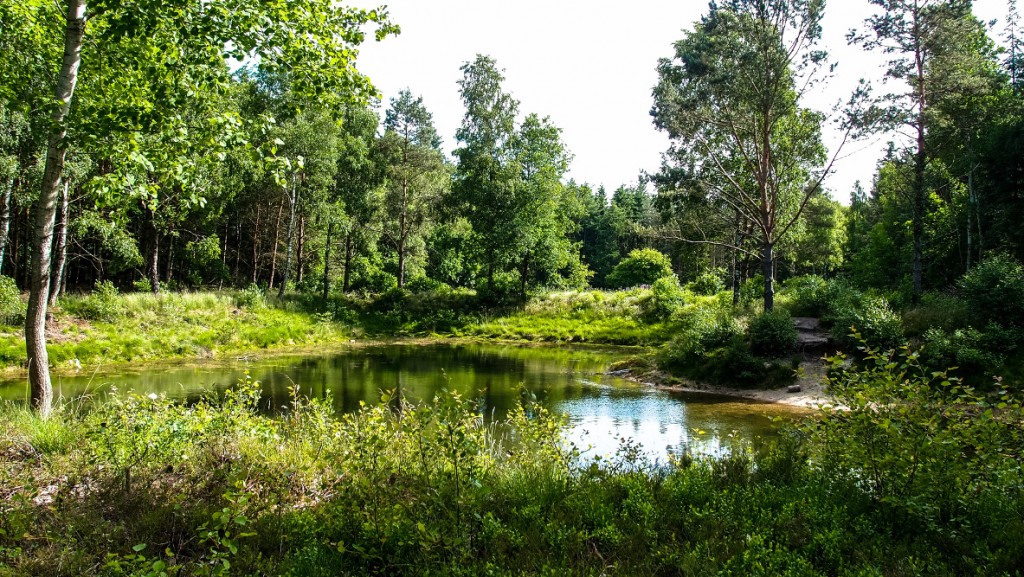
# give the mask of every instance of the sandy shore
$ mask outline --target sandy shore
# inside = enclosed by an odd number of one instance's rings
[[[713,386],[674,377],[663,371],[635,372],[631,370],[613,372],[612,374],[643,385],[666,390],[695,393],[703,393],[727,396],[796,407],[811,408],[830,403],[831,399],[823,388],[826,366],[821,359],[809,358],[800,363],[803,373],[795,384],[800,385],[800,392],[790,393],[787,388],[775,389],[743,389]]]

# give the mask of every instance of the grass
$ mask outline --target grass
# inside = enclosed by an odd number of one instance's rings
[[[346,332],[342,326],[296,309],[289,310],[281,305],[238,307],[234,293],[201,292],[197,293],[136,293],[116,295],[99,304],[97,295],[73,296],[62,299],[54,312],[48,347],[51,363],[58,368],[72,363],[129,362],[176,358],[201,358],[251,350],[326,342],[345,338]],[[7,327],[0,338],[0,362],[9,365],[22,365],[26,359],[23,336],[19,327]]]
[[[992,428],[984,441],[961,423],[941,430],[942,445],[917,432],[936,410],[931,400],[897,434],[866,405],[854,406],[851,416],[825,412],[763,452],[735,443],[728,457],[699,459],[684,455],[667,464],[646,463],[627,442],[614,461],[588,462],[560,438],[565,420],[528,404],[497,426],[485,426],[474,408],[452,394],[418,406],[388,398],[353,415],[334,417],[326,403],[295,398],[288,413],[276,419],[258,414],[255,384],[247,383],[225,397],[189,405],[125,395],[87,413],[67,406],[46,422],[12,405],[0,410],[0,576],[231,575],[920,575],[1013,574],[1024,562],[1020,457],[1004,452],[1020,440],[1020,427]],[[970,495],[949,509],[944,497],[962,494],[962,486],[929,483],[920,475],[973,470]],[[865,481],[869,473],[901,478],[913,469],[919,477],[894,494]],[[849,460],[882,448],[891,453],[869,467]]]
[[[650,296],[649,289],[633,289],[625,291],[580,291],[547,293],[532,300],[520,311],[490,318],[464,328],[459,334],[512,340],[561,342],[579,342],[624,345],[657,345],[668,339],[669,327],[663,322],[646,322],[642,317],[642,301]]]

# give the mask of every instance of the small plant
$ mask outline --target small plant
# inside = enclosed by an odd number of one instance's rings
[[[790,315],[783,311],[768,311],[756,317],[750,324],[748,330],[752,352],[756,355],[771,358],[781,358],[794,352],[797,344],[797,333]]]
[[[135,292],[143,293],[147,293],[152,292],[152,286],[151,282],[147,279],[143,278],[144,279],[138,279],[133,282],[132,287]]]
[[[688,287],[694,294],[709,296],[714,295],[725,289],[725,283],[722,281],[725,275],[725,271],[721,269],[704,272],[697,276],[695,280],[689,283]]]
[[[237,307],[257,310],[266,306],[266,296],[264,290],[254,283],[249,285],[246,289],[240,290],[236,297]]]
[[[83,319],[105,322],[114,322],[124,314],[124,309],[119,297],[119,292],[112,282],[108,281],[97,282],[93,292],[80,300],[74,308],[74,312]]]

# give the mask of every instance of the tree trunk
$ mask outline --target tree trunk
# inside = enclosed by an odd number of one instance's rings
[[[327,301],[329,297],[330,287],[330,262],[333,227],[333,221],[329,221],[327,227],[324,254],[324,267],[322,288],[322,292],[324,301]]]
[[[406,240],[403,235],[398,242],[398,287],[403,288],[405,284],[405,274],[406,252]]]
[[[741,227],[742,223],[742,217],[739,211],[737,211],[735,225],[735,247],[732,252],[731,267],[732,265],[732,280],[733,304],[734,307],[738,306],[740,301],[740,287],[741,289],[738,251],[738,248],[741,247],[744,241],[744,231]]]
[[[274,242],[272,248],[272,258],[270,276],[268,289],[273,289],[276,275],[277,253],[280,240],[280,226],[284,203],[282,198],[277,216],[275,224],[275,233]]]
[[[764,277],[764,288],[763,303],[765,312],[772,311],[774,307],[774,245],[766,242],[763,246],[762,251],[762,273]]]
[[[352,236],[352,232],[350,229],[346,236],[345,266],[343,280],[343,292],[347,293],[350,288],[350,275],[352,255],[353,251]]]
[[[53,281],[50,288],[49,301],[49,306],[55,306],[62,290],[65,273],[67,249],[67,234],[69,203],[70,196],[69,191],[69,183],[65,182],[63,186],[61,205],[57,217],[57,235],[54,249],[56,260],[53,269]]]
[[[255,221],[253,239],[252,281],[253,285],[257,283],[258,279],[259,264],[260,232],[259,226],[260,224],[260,205],[257,204],[256,220]]]
[[[156,225],[155,216],[155,211],[147,204],[143,200],[143,210],[145,215],[146,257],[146,272],[150,285],[151,292],[158,295],[160,291],[159,262],[159,232]]]
[[[304,277],[305,257],[305,226],[306,218],[304,214],[299,217],[298,245],[297,252],[297,277],[296,282],[301,285]]]
[[[286,260],[278,295],[279,298],[284,296],[290,274],[292,262],[294,239],[294,233],[298,195],[297,180],[296,175],[292,174],[292,189],[288,198],[289,202],[289,218],[287,234],[287,239]]]
[[[4,259],[10,225],[11,203],[13,199],[13,191],[15,179],[13,175],[8,181],[1,200],[0,201],[0,270],[1,272]]]
[[[916,121],[917,137],[917,147],[914,166],[912,227],[913,245],[912,272],[913,292],[912,301],[914,305],[919,304],[923,293],[923,247],[925,199],[925,179],[926,161],[925,138],[926,105],[924,49],[922,45],[921,17],[915,5],[914,22],[916,79],[915,94],[918,109]]]
[[[523,256],[520,268],[520,296],[523,301],[526,302],[528,280],[530,257],[529,252]]]
[[[28,309],[26,319],[26,348],[28,360],[31,404],[44,419],[51,415],[53,394],[48,367],[45,332],[50,279],[52,240],[57,201],[66,153],[66,121],[76,84],[85,32],[86,0],[69,0],[66,14],[64,50],[55,96],[60,105],[53,114],[39,198],[36,202]]]
[[[175,244],[174,239],[174,235],[169,235],[168,239],[166,271],[165,276],[166,280],[169,282],[173,280],[173,273],[174,251]]]

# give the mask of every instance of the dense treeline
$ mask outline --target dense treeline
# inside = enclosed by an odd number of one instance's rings
[[[138,281],[184,287],[261,285],[275,290],[288,282],[309,291],[366,289],[376,293],[420,278],[456,286],[516,289],[562,286],[607,286],[610,269],[633,249],[651,247],[667,253],[684,282],[711,271],[726,281],[762,273],[760,223],[737,208],[699,157],[704,147],[673,147],[661,172],[653,175],[657,193],[652,197],[645,181],[609,192],[563,180],[571,157],[551,119],[520,114],[513,96],[503,91],[501,71],[492,59],[481,57],[466,64],[460,89],[467,111],[450,158],[421,99],[406,90],[387,104],[351,104],[329,108],[295,95],[286,72],[242,68],[200,109],[184,109],[161,125],[104,138],[81,138],[69,148],[58,204],[54,291],[89,288],[108,279],[125,288]],[[1006,253],[1019,260],[1024,250],[1014,216],[1020,212],[1019,144],[1022,125],[1017,36],[1005,38],[1010,50],[1000,50],[965,2],[934,4],[922,12],[925,142],[922,288],[943,290],[987,255]],[[914,294],[915,150],[891,145],[868,189],[856,188],[849,208],[833,200],[806,174],[789,175],[796,185],[779,184],[778,195],[799,189],[794,224],[775,244],[770,277],[846,273],[860,285]],[[28,287],[33,205],[42,175],[47,133],[14,91],[6,90],[0,105],[2,272]],[[654,117],[672,136],[682,130],[677,109],[683,87],[703,97],[696,74],[664,61]],[[681,56],[700,58],[701,42],[724,42],[722,16],[743,10],[716,8],[680,46]],[[895,97],[875,101],[876,110],[897,118],[902,87],[893,85]],[[893,64],[892,78],[914,80],[916,72]],[[796,69],[785,62],[781,73],[795,79]],[[217,138],[216,149],[190,141]],[[802,122],[817,124],[823,119],[804,115]]]

